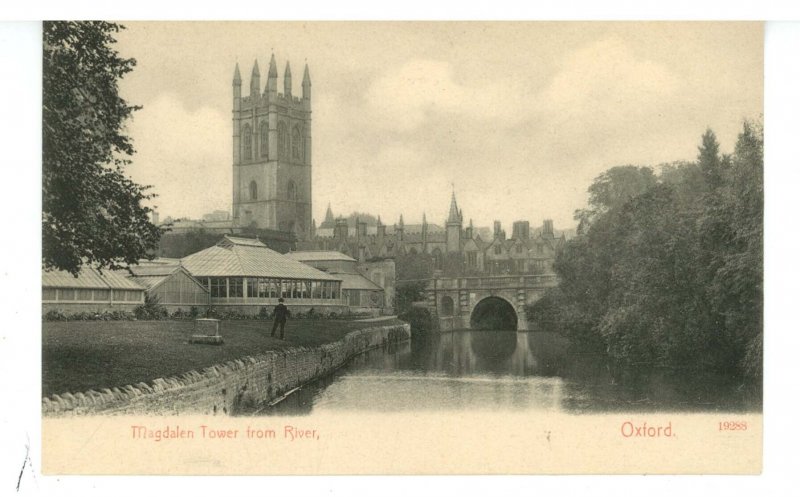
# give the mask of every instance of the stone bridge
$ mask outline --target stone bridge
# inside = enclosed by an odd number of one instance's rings
[[[556,274],[540,274],[538,275],[515,275],[448,278],[439,277],[429,280],[426,290],[428,308],[438,316],[441,330],[470,329],[474,328],[476,315],[481,313],[481,308],[491,302],[502,313],[504,307],[515,321],[517,330],[528,330],[528,324],[524,306],[538,301],[548,289],[554,287],[559,283]]]

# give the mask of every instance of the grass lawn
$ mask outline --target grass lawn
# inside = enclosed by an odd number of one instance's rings
[[[68,392],[81,392],[91,389],[112,388],[179,374],[235,359],[272,350],[279,350],[295,346],[316,346],[338,340],[350,331],[387,324],[396,324],[401,322],[394,319],[377,322],[343,321],[335,320],[288,320],[286,327],[286,341],[270,338],[271,321],[246,320],[221,322],[219,327],[226,343],[220,346],[189,344],[188,339],[193,331],[193,321],[89,321],[43,322],[42,391],[43,396]]]

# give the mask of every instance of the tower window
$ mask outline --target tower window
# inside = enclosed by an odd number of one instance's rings
[[[260,151],[261,157],[268,157],[268,122],[264,120],[261,124],[260,133]]]
[[[283,121],[278,123],[278,152],[279,158],[284,159],[288,157],[289,149],[289,137],[286,125]]]
[[[251,181],[249,186],[250,198],[252,200],[257,200],[258,198],[258,190],[257,185],[255,181]]]
[[[293,160],[302,161],[303,159],[303,143],[302,134],[300,131],[299,126],[294,126],[292,133],[292,156]]]
[[[292,181],[290,180],[288,184],[287,191],[287,196],[288,200],[292,201],[296,201],[297,199],[297,189],[296,184]]]
[[[251,128],[249,124],[245,124],[242,131],[243,145],[243,154],[245,160],[252,160],[252,135]]]

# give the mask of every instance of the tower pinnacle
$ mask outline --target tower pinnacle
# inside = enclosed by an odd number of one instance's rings
[[[241,76],[239,66],[237,61],[235,68],[233,79],[233,85],[236,86],[241,86],[241,81],[242,83]]]
[[[277,78],[278,74],[277,73],[277,68],[274,53],[271,55],[268,72],[268,77],[271,78]]]
[[[254,65],[252,71],[250,87],[250,97],[260,96],[260,73],[257,60],[255,60]]]
[[[292,94],[292,77],[291,73],[290,64],[288,60],[287,60],[284,72],[284,94],[287,98],[291,98]]]
[[[304,100],[310,100],[311,96],[311,82],[309,72],[308,64],[305,64],[303,79],[302,84],[302,96]]]
[[[271,95],[271,98],[275,97],[277,93],[277,70],[274,53],[273,52],[270,59],[268,72],[267,91],[268,95]]]

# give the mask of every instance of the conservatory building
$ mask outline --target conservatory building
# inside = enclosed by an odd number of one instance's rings
[[[316,268],[334,276],[342,279],[342,290],[343,296],[351,310],[360,313],[380,314],[386,304],[385,289],[374,281],[366,277],[362,272],[369,274],[370,267],[376,264],[359,264],[356,260],[341,252],[320,250],[322,251],[306,251],[288,252],[286,256]],[[394,278],[392,263],[392,279]],[[387,278],[381,278],[384,282]]]
[[[341,292],[342,278],[324,272],[272,250],[257,239],[242,238],[226,235],[216,245],[181,259],[181,265],[209,291],[209,305],[226,308],[245,313],[258,313],[264,306],[271,312],[280,297],[293,312],[306,312],[313,308],[315,312],[330,313],[341,313],[347,309],[347,302]]]
[[[145,288],[141,285],[107,269],[102,272],[89,266],[83,266],[76,277],[65,271],[58,270],[42,271],[42,297],[43,311],[58,310],[69,314],[78,312],[131,311],[144,303]]]

